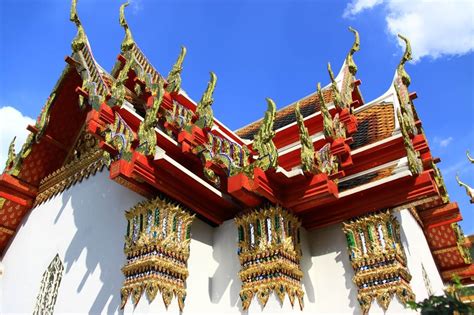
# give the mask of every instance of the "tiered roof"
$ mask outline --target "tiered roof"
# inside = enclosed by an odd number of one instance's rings
[[[147,197],[162,193],[178,200],[207,222],[216,225],[265,202],[280,204],[299,217],[306,228],[311,229],[340,222],[366,213],[388,208],[409,208],[423,227],[439,269],[446,281],[455,270],[467,281],[474,275],[470,257],[464,253],[469,246],[456,223],[462,218],[457,205],[450,202],[441,176],[429,149],[421,124],[413,104],[414,94],[408,92],[409,78],[403,66],[410,58],[409,44],[388,91],[372,102],[365,103],[360,90],[353,55],[359,48],[359,35],[354,29],[355,40],[338,75],[334,77],[329,68],[330,83],[316,92],[278,111],[270,98],[264,118],[233,132],[213,117],[211,104],[216,77],[212,73],[210,82],[200,102],[196,103],[181,89],[181,73],[185,52],[184,47],[167,80],[152,66],[135,42],[124,15],[125,4],[121,6],[120,23],[126,32],[116,64],[110,74],[100,67],[94,59],[73,0],[71,19],[78,29],[66,67],[35,125],[29,127],[31,133],[19,154],[11,153],[4,172],[0,177],[0,249],[5,250],[24,216],[33,206],[43,202],[106,166],[114,181]]]

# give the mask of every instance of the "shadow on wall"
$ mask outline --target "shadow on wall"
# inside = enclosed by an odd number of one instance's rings
[[[92,273],[99,267],[101,286],[94,302],[91,306],[89,312],[91,314],[123,312],[119,308],[121,300],[120,291],[123,280],[121,269],[125,261],[123,252],[124,236],[126,225],[124,217],[124,211],[134,205],[139,197],[133,192],[120,186],[109,179],[107,170],[94,176],[93,180],[89,180],[63,193],[63,208],[59,212],[56,221],[62,213],[69,201],[72,207],[74,220],[77,230],[65,253],[64,261],[66,268],[66,275],[74,268],[74,264],[79,258],[84,250],[86,255],[86,271],[77,287],[77,292],[79,297]],[[107,302],[109,306],[105,309]]]
[[[229,301],[229,305],[232,307],[237,307],[242,314],[248,314],[248,312],[242,310],[242,306],[240,302],[239,294],[241,286],[241,282],[238,276],[238,272],[240,271],[240,264],[237,253],[237,232],[233,219],[225,222],[220,226],[214,229],[213,238],[213,259],[217,262],[218,266],[213,276],[209,279],[209,283],[211,302],[214,304],[219,304],[230,284]]]
[[[349,303],[348,308],[353,310],[352,314],[356,315],[360,314],[360,309],[357,297],[357,289],[352,281],[354,274],[348,255],[345,235],[342,229],[342,225],[340,224],[319,229],[312,232],[311,238],[307,238],[311,243],[311,257],[323,256],[329,254],[336,254],[335,259],[336,263],[342,263],[344,271],[345,286],[347,290]],[[316,268],[324,268],[324,266],[316,266]],[[340,277],[340,275],[338,274],[333,277]],[[316,280],[320,282],[321,278]],[[329,279],[326,277],[325,281]]]
[[[303,277],[302,282],[304,291],[307,298],[309,302],[314,303],[316,302],[314,287],[310,275],[310,271],[312,266],[311,251],[307,231],[303,228],[301,228],[301,235],[303,236],[301,239],[301,248],[302,252],[301,263],[301,268],[303,273]]]

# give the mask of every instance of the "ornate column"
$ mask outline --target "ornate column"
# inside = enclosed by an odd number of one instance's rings
[[[415,299],[414,295],[409,284],[411,277],[407,267],[406,258],[400,239],[399,224],[390,211],[384,211],[378,213],[356,218],[344,223],[343,230],[346,235],[351,263],[355,274],[353,281],[358,289],[358,300],[364,314],[368,313],[374,298],[378,303],[386,311],[394,295],[403,303]]]
[[[179,205],[159,197],[158,198],[140,203],[125,213],[128,222],[124,250],[127,260],[126,264],[122,269],[125,279],[121,290],[122,300],[121,308],[124,307],[130,295],[135,306],[145,292],[151,303],[160,290],[166,308],[170,304],[173,296],[177,298],[180,310],[183,310],[186,293],[185,281],[188,275],[187,262],[189,256],[190,234],[190,229],[194,216],[186,211]]]
[[[300,268],[301,251],[300,246],[300,230],[301,222],[296,217],[279,206],[270,205],[235,218],[237,226],[239,240],[238,247],[238,252],[241,268],[239,274],[242,284],[240,294],[243,310],[248,309],[254,296],[265,306],[272,291],[276,294],[282,303],[287,293],[293,307],[296,296],[302,309],[303,307],[303,292],[301,282],[303,274]]]

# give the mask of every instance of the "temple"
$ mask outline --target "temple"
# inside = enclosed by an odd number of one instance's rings
[[[233,132],[212,114],[217,77],[213,72],[198,103],[185,94],[180,80],[187,48],[183,47],[167,78],[155,69],[137,45],[125,16],[126,3],[120,7],[120,24],[126,32],[114,67],[109,73],[96,62],[73,0],[70,18],[78,30],[69,57],[35,124],[26,128],[31,132],[18,153],[11,144],[5,169],[0,176],[0,313],[65,313],[100,313],[241,314],[280,313],[399,314],[415,312],[405,307],[407,302],[442,294],[446,284],[456,274],[464,284],[474,283],[474,268],[470,253],[471,243],[458,224],[462,217],[457,203],[450,200],[440,172],[433,157],[413,102],[418,95],[409,91],[410,77],[404,67],[411,58],[410,41],[400,35],[407,46],[386,93],[371,101],[364,100],[354,57],[359,47],[359,33],[351,28],[354,42],[336,75],[328,64],[328,74],[321,74],[315,92],[281,109],[268,97],[260,119]]]

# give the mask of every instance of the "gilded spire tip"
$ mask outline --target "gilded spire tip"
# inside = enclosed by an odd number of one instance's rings
[[[405,63],[411,60],[412,60],[412,53],[410,41],[405,37],[398,33],[398,37],[404,41],[406,46],[405,51],[399,64],[397,68],[398,68],[398,73],[401,78],[403,83],[408,87],[411,83],[411,79],[407,72],[406,72],[404,67]]]
[[[134,43],[133,37],[131,33],[130,29],[125,17],[125,8],[130,4],[128,0],[127,2],[122,4],[120,7],[120,14],[119,21],[120,25],[124,28],[125,32],[125,37],[121,45],[122,51],[126,51],[131,49]]]
[[[360,50],[360,39],[358,31],[351,27],[349,27],[349,30],[353,33],[355,37],[354,42],[347,56],[346,61],[347,64],[349,68],[350,73],[354,76],[356,75],[357,71],[357,66],[354,61],[353,58],[353,54],[358,51]]]

